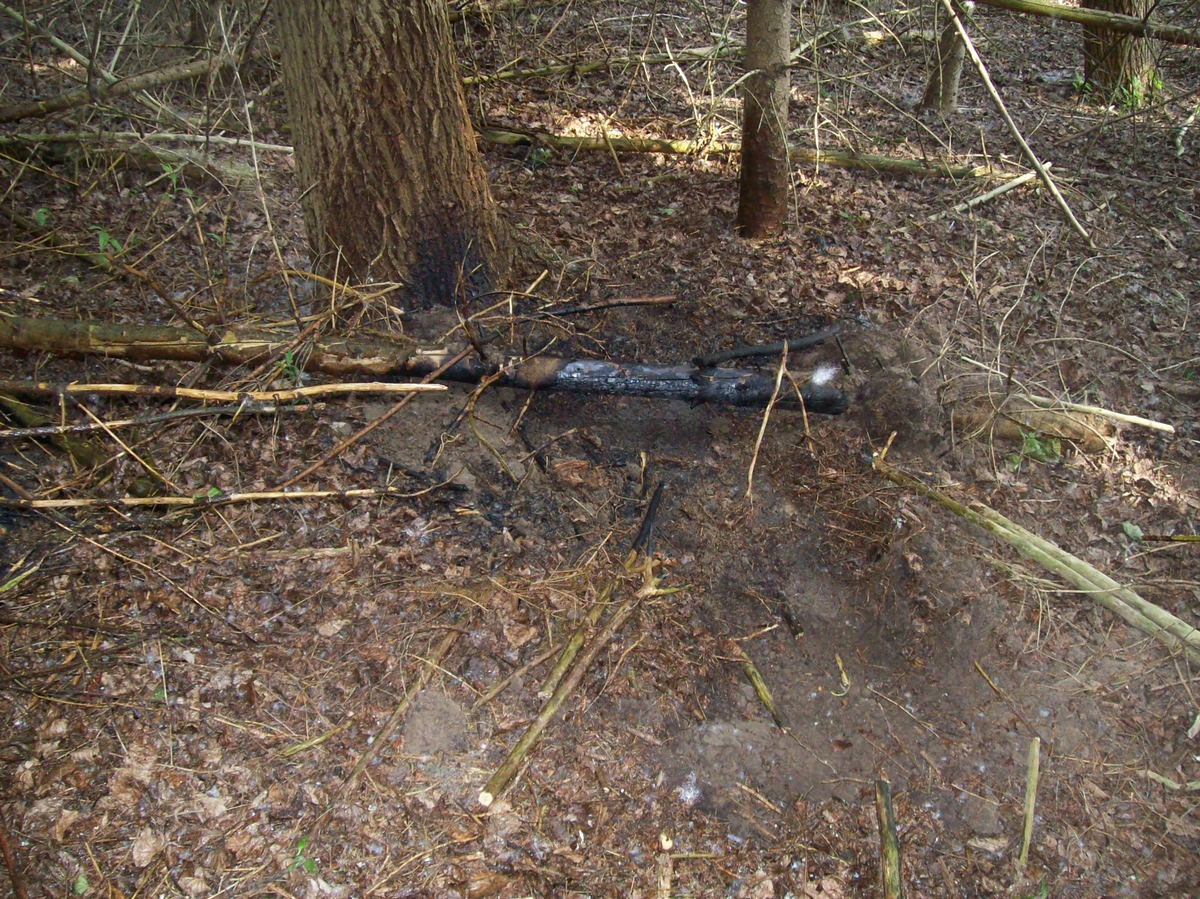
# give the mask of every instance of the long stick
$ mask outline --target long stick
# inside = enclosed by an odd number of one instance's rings
[[[1021,552],[1067,580],[1086,593],[1094,601],[1123,618],[1126,622],[1161,641],[1173,650],[1182,652],[1195,662],[1200,663],[1200,631],[1160,607],[1154,605],[1085,562],[1023,528],[993,510],[975,504],[974,508],[962,504],[916,479],[893,468],[884,461],[884,452],[875,455],[874,467],[886,478],[942,505],[967,521],[990,532],[1011,544]]]
[[[51,396],[74,395],[129,395],[189,399],[213,402],[235,402],[247,400],[254,402],[285,402],[326,395],[371,393],[376,394],[445,391],[445,385],[392,382],[366,382],[320,385],[276,390],[243,392],[156,385],[85,383],[73,383],[57,385],[44,382],[0,380],[0,391],[23,395]]]
[[[0,124],[35,116],[44,116],[60,111],[100,101],[112,99],[145,89],[216,72],[232,64],[235,59],[226,53],[220,56],[200,59],[143,73],[98,87],[94,91],[88,87],[77,88],[47,99],[29,101],[0,109]]]
[[[1200,46],[1200,29],[1154,23],[1139,17],[1083,7],[1072,7],[1047,0],[975,0],[980,4],[1010,11],[1065,20],[1181,45]]]
[[[1039,159],[1021,134],[990,77],[987,67],[978,53],[960,18],[954,9],[951,0],[940,0],[962,38],[967,52],[980,75],[992,99],[1014,138],[1052,195],[1072,227],[1083,237],[1090,249],[1097,249],[1088,232],[1077,219],[1051,177],[1046,167]]]
[[[477,798],[482,806],[490,807],[498,795],[509,783],[533,746],[537,743],[545,729],[557,714],[563,702],[575,689],[601,649],[607,644],[639,606],[640,594],[624,601],[612,614],[601,630],[578,658],[568,674],[561,680],[551,696],[544,704],[539,714],[487,783]]]

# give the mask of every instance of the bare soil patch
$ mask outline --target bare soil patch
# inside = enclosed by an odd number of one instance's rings
[[[1020,127],[1047,160],[1100,250],[1088,250],[1033,181],[966,214],[949,210],[995,184],[797,166],[790,228],[778,241],[745,242],[732,233],[737,159],[484,148],[493,186],[522,250],[513,287],[536,286],[483,316],[513,353],[552,342],[555,355],[676,363],[710,351],[795,337],[837,321],[842,336],[788,359],[798,381],[827,365],[852,403],[842,417],[711,407],[676,402],[458,387],[417,400],[294,489],[391,488],[389,496],[222,503],[229,494],[276,488],[392,405],[377,398],[302,404],[267,415],[178,418],[83,434],[103,461],[80,467],[52,441],[17,439],[14,408],[0,409],[0,494],[102,502],[42,511],[0,506],[0,811],[14,879],[32,896],[879,896],[874,780],[893,783],[908,894],[919,896],[1186,896],[1200,891],[1196,668],[985,533],[878,476],[870,461],[890,438],[892,462],[962,501],[980,501],[1070,551],[1191,624],[1200,617],[1197,544],[1140,542],[1132,536],[1197,534],[1200,247],[1194,50],[1161,49],[1162,97],[1139,113],[1088,105],[1070,86],[1082,59],[1078,31],[983,10],[973,31]],[[173,143],[142,104],[128,100],[4,126],[0,313],[180,324],[178,308],[208,326],[317,316],[326,330],[462,344],[456,313],[397,309],[378,284],[329,289],[310,278],[291,156],[275,149]],[[883,4],[803,10],[797,35],[824,37],[793,71],[792,126],[800,143],[1021,171],[1020,153],[974,77],[964,75],[961,114],[950,121],[914,112],[931,50],[929,14]],[[487,81],[468,88],[479,128],[723,140],[737,137],[736,57]],[[741,36],[741,9],[580,2],[467,13],[456,24],[466,74],[702,47]],[[647,585],[622,565],[655,486],[666,485],[653,542],[658,587],[599,655],[510,786],[485,810],[477,795],[542,707],[544,682],[560,648],[597,603],[616,604]],[[954,385],[987,369],[1016,389],[1170,422],[1174,435],[1123,423],[1099,454],[1032,434],[1017,443],[959,417]],[[269,20],[240,74],[156,90],[178,130],[288,143]],[[188,25],[168,3],[131,11],[58,3],[30,14],[66,43],[110,58],[125,33],[124,73],[184,57]],[[6,378],[231,386],[295,381],[286,365],[264,373],[10,353],[0,356]],[[43,38],[9,20],[0,24],[2,105],[74,87],[81,70]],[[1041,739],[1041,774],[1029,864],[1017,871],[1029,744]],[[160,401],[87,397],[80,404],[106,422],[168,411]],[[661,293],[678,297],[671,307],[619,307],[528,321],[533,312]],[[214,500],[202,509],[120,506],[148,489]],[[747,656],[761,673],[789,727],[774,723],[742,673]],[[90,420],[75,403],[41,406],[52,422]],[[231,35],[258,17],[257,6],[229,2]],[[1195,6],[1167,3],[1157,14],[1196,26]],[[139,155],[144,148],[188,148],[175,162]],[[128,146],[100,132],[141,131]],[[62,140],[15,138],[41,127]]]

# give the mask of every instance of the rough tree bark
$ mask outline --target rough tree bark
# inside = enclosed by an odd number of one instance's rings
[[[749,0],[747,10],[746,66],[750,73],[745,83],[739,204],[736,224],[743,237],[769,236],[782,230],[788,210],[788,183],[790,171],[787,141],[791,0]]]
[[[282,61],[307,228],[317,267],[345,281],[403,281],[410,305],[450,304],[462,295],[489,290],[505,268],[501,224],[489,191],[463,95],[444,3],[433,0],[282,0],[276,5],[282,49]]]
[[[1093,93],[1104,102],[1114,102],[1131,107],[1140,106],[1152,92],[1155,76],[1153,43],[1147,39],[1089,25],[1084,25],[1084,69],[1085,81]],[[1083,0],[1086,8],[1144,19],[1148,14],[1150,7],[1149,0]]]

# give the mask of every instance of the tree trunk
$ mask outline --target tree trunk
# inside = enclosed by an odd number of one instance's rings
[[[965,55],[965,45],[952,20],[945,25],[936,46],[937,57],[931,70],[925,93],[921,104],[922,108],[936,109],[944,116],[956,114],[959,83]],[[965,21],[966,11],[958,0],[952,0],[955,11]]]
[[[282,0],[277,4],[284,80],[289,105],[305,219],[317,268],[346,282],[399,281],[406,285],[405,300],[412,305],[451,304],[465,295],[489,290],[505,269],[499,218],[487,185],[463,95],[444,3],[434,0]]]
[[[1085,84],[1103,102],[1134,108],[1140,106],[1152,92],[1155,79],[1153,45],[1149,40],[1086,24],[1083,28],[1084,36]],[[1144,19],[1149,11],[1149,0],[1085,0],[1084,7]]]
[[[747,10],[746,65],[751,74],[746,78],[739,201],[736,225],[744,237],[769,236],[782,230],[788,210],[788,189],[790,170],[787,144],[791,0],[749,0]]]

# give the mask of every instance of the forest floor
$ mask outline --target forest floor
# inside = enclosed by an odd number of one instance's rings
[[[737,156],[552,151],[482,145],[491,183],[521,250],[510,297],[484,317],[519,346],[553,338],[556,355],[681,364],[700,353],[797,337],[837,322],[841,337],[789,357],[797,381],[828,365],[851,402],[844,416],[699,406],[674,401],[461,387],[420,397],[274,499],[234,501],[287,483],[394,404],[387,397],[329,398],[268,413],[161,418],[199,404],[107,395],[36,401],[49,421],[108,425],[75,435],[99,460],[84,466],[53,440],[16,437],[27,423],[6,398],[0,454],[0,832],[9,850],[1,876],[32,896],[880,896],[876,782],[890,781],[908,896],[1200,896],[1200,705],[1198,667],[1001,541],[872,467],[889,438],[888,462],[962,502],[984,503],[1190,623],[1200,619],[1200,551],[1195,543],[1147,542],[1137,535],[1197,535],[1200,508],[1200,123],[1195,120],[1200,61],[1195,48],[1159,47],[1160,93],[1139,112],[1089,103],[1076,86],[1082,55],[1079,29],[980,9],[971,30],[1011,112],[1099,249],[1076,236],[1036,179],[965,212],[953,208],[1002,182],[796,165],[789,227],[779,239],[749,242],[736,236]],[[455,314],[399,309],[384,286],[328,288],[311,279],[291,154],[285,108],[269,16],[240,75],[154,89],[153,111],[132,98],[9,123],[0,134],[0,313],[128,323],[221,326],[305,317],[324,331],[463,343]],[[742,39],[742,7],[701,0],[687,6],[580,1],[461,16],[453,25],[469,76],[604,58],[656,59],[601,70],[475,82],[466,89],[476,127],[594,136],[738,140],[737,57],[687,58],[686,51]],[[791,124],[797,144],[1023,173],[1028,167],[975,73],[964,73],[958,116],[915,112],[929,65],[933,14],[883,2],[798,10]],[[129,74],[186,57],[186,23],[161,3],[50,2],[23,7],[58,39]],[[236,388],[295,383],[292,356],[265,370],[3,353],[4,378]],[[597,652],[513,780],[486,809],[478,794],[543,707],[542,689],[560,649],[589,613],[629,601],[632,616]],[[6,17],[0,25],[0,107],[75,87],[83,69],[41,35]],[[1122,422],[1093,448],[1028,427],[1013,440],[990,412],[1025,392],[1141,416],[1175,432]],[[623,563],[658,484],[652,572]],[[1027,862],[1018,866],[1032,744],[1041,761]],[[786,728],[772,720],[744,674],[748,658],[770,688]],[[227,3],[232,39],[261,12],[258,3]],[[204,506],[129,505],[130,496],[207,497]],[[1166,2],[1155,15],[1195,28],[1195,5]],[[258,148],[183,142],[204,132],[256,139]],[[668,294],[673,304],[571,308]],[[778,357],[756,360],[774,378]]]

